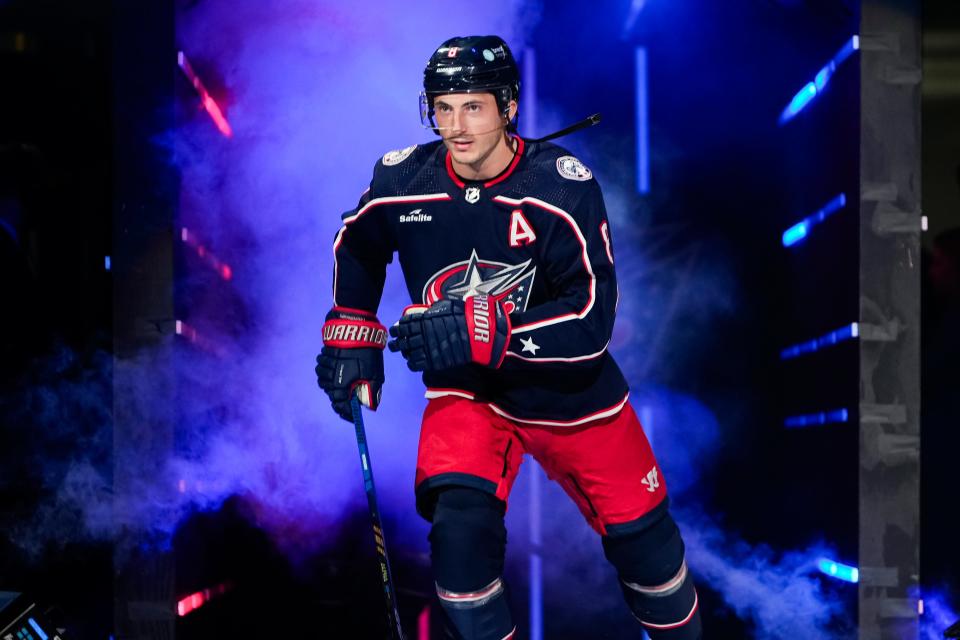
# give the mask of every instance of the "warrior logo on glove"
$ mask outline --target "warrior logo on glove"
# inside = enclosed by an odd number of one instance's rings
[[[439,301],[431,305],[412,305],[406,308],[400,320],[390,328],[390,334],[394,339],[387,344],[391,351],[402,353],[412,371],[437,371],[462,366],[470,363],[496,369],[501,366],[510,340],[511,322],[502,302],[485,294],[470,295],[464,300],[448,299]]]
[[[356,394],[362,404],[373,410],[378,406],[384,381],[383,360],[383,350],[386,344],[386,329],[372,312],[335,306],[327,315],[322,332],[324,345],[317,359],[316,373],[319,386],[327,393],[333,408],[344,420],[353,421],[350,398]]]
[[[336,317],[329,317],[323,327],[323,345],[341,348],[356,348],[367,347],[384,349],[386,342],[386,328],[368,314],[352,313],[348,311]]]
[[[515,265],[511,265],[478,258],[476,250],[471,253],[470,259],[447,266],[432,276],[424,286],[422,297],[424,305],[429,306],[443,299],[463,300],[479,294],[488,295],[502,303],[504,311],[508,314],[518,311],[525,311],[536,273],[536,269],[531,260]]]

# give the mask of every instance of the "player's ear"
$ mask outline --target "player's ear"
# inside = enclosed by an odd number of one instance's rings
[[[511,100],[504,111],[504,118],[507,123],[511,122],[516,115],[518,107],[517,100]]]

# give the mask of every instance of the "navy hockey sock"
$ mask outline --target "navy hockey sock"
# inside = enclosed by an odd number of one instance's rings
[[[699,613],[697,594],[684,559],[684,546],[677,527],[668,512],[663,517],[641,531],[619,536],[607,536],[603,538],[604,551],[607,558],[617,569],[625,599],[633,614],[643,625],[651,640],[699,640],[702,636],[702,626]]]
[[[464,640],[505,640],[513,637],[515,631],[508,604],[502,576],[506,541],[506,532],[503,522],[504,504],[493,496],[472,488],[452,487],[441,491],[438,497],[430,536],[433,567],[439,601],[458,637]]]

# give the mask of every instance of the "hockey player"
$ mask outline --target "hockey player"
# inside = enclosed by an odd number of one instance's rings
[[[388,264],[396,251],[413,304],[390,330],[390,349],[401,353],[412,371],[422,371],[429,401],[422,420],[415,483],[418,512],[432,524],[429,537],[438,600],[459,637],[469,640],[504,640],[516,634],[502,579],[506,539],[503,514],[524,453],[531,454],[568,494],[601,538],[606,557],[617,569],[626,602],[652,639],[696,639],[702,634],[697,595],[684,558],[684,544],[671,516],[663,477],[629,400],[626,381],[608,350],[618,298],[611,233],[598,183],[584,164],[559,146],[526,141],[514,133],[519,94],[519,71],[506,42],[495,36],[470,36],[446,40],[426,64],[421,102],[421,120],[442,137],[439,141],[387,153],[376,164],[372,181],[356,208],[346,213],[334,243],[333,305],[323,328],[324,346],[317,360],[317,378],[338,414],[350,421],[349,399],[355,392],[366,407],[376,410],[384,380],[382,351],[387,342],[385,328],[376,317]]]

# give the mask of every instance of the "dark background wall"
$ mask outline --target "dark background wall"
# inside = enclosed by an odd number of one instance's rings
[[[539,134],[599,110],[605,115],[601,127],[561,141],[593,168],[604,187],[614,225],[624,302],[615,352],[633,381],[635,400],[657,408],[696,398],[695,427],[672,436],[663,426],[657,435],[666,465],[693,449],[692,471],[676,464],[678,502],[723,523],[715,530],[686,513],[689,526],[729,537],[720,546],[699,545],[735,565],[755,561],[759,580],[790,571],[782,556],[823,541],[842,559],[856,559],[855,425],[833,425],[816,432],[785,431],[782,418],[848,398],[849,353],[839,350],[830,377],[782,365],[780,348],[844,321],[846,305],[856,305],[843,241],[847,220],[838,215],[832,242],[794,261],[778,241],[783,230],[856,178],[856,64],[841,68],[820,101],[787,128],[775,124],[782,107],[856,29],[855,3],[768,0],[664,2],[650,0],[633,27],[624,28],[629,3],[612,1],[590,7],[544,1],[526,39],[538,51]],[[117,167],[117,150],[135,148],[117,132],[136,119],[137,71],[121,13],[105,2],[7,2],[0,2],[0,243],[2,247],[0,506],[0,590],[28,589],[61,606],[77,636],[105,637],[113,630],[112,531],[88,527],[87,510],[99,493],[75,479],[77,450],[100,452],[90,463],[110,478],[113,323],[113,276],[103,262],[112,252],[117,195],[132,188],[133,167]],[[230,490],[187,508],[174,534],[178,597],[228,577],[239,587],[221,604],[180,622],[182,637],[198,637],[215,629],[336,629],[352,623],[359,637],[375,637],[379,604],[362,510],[357,503],[331,525],[322,548],[290,553],[299,528],[289,519],[280,535],[256,498]],[[952,547],[953,453],[956,449],[956,306],[947,296],[926,292],[924,337],[923,580],[956,606],[960,556]],[[926,0],[923,203],[931,225],[923,243],[960,224],[960,127],[960,20],[955,2]],[[551,577],[575,576],[580,587],[548,591],[548,637],[617,637],[616,625],[630,623],[611,582],[606,592],[591,592],[599,551],[566,557],[572,542],[557,537]],[[785,612],[760,606],[719,578],[703,582],[705,613],[717,637],[745,637]],[[396,531],[396,563],[411,620],[429,592],[421,524],[405,525],[406,512],[387,510],[387,528]],[[635,46],[646,46],[650,65],[651,191],[636,193],[631,62]],[[184,129],[210,127],[189,86],[146,77],[143,85],[171,89],[142,95],[144,123],[169,118],[173,106]],[[242,287],[222,283],[206,309],[235,311],[217,329],[236,337],[256,325]],[[195,254],[177,246],[179,309],[211,291]],[[355,137],[349,189],[360,192],[370,163],[394,143],[375,133]],[[237,72],[213,54],[196,62],[214,93],[228,104]],[[832,628],[841,628],[854,602],[847,586],[824,582],[820,596],[839,602]],[[238,260],[263,237],[249,224],[219,249]],[[161,135],[150,148],[158,167],[193,170]],[[556,530],[585,546],[594,542],[569,533],[560,497],[547,493],[547,505],[557,505]],[[413,87],[380,107],[412,119]],[[213,132],[199,140],[221,160],[236,160]],[[353,114],[332,98],[329,123],[350,124]],[[223,407],[202,405],[204,429],[221,424]],[[525,604],[523,563],[512,565],[518,605]],[[188,207],[180,217],[201,226],[211,210]],[[204,431],[188,426],[179,434],[180,446],[190,448]],[[156,198],[177,202],[176,186],[158,180]],[[586,617],[569,605],[592,598],[602,602]],[[176,3],[181,19],[205,8],[203,2]],[[839,258],[832,270],[816,271],[825,253]],[[523,553],[523,524],[517,523],[512,548]],[[409,42],[427,54],[435,41]],[[228,116],[249,118],[241,103]],[[815,295],[831,304],[810,306]]]

